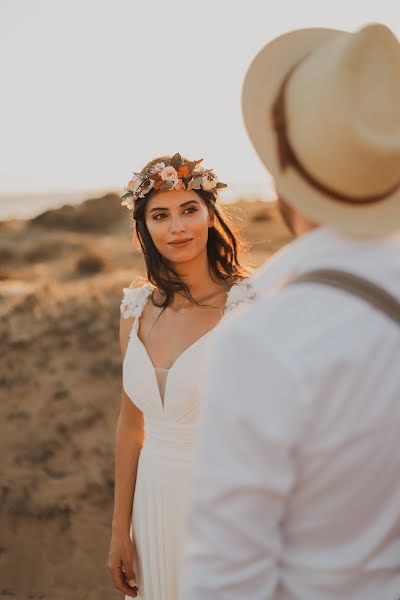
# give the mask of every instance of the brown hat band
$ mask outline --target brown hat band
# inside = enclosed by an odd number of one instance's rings
[[[287,85],[294,71],[300,63],[296,63],[291,69],[284,78],[272,107],[272,123],[277,136],[277,140],[279,160],[281,169],[284,170],[289,167],[296,169],[301,176],[312,186],[324,194],[339,202],[356,205],[357,204],[370,204],[378,202],[385,199],[400,188],[400,182],[385,192],[380,194],[363,197],[354,197],[340,193],[318,181],[301,163],[294,151],[289,141],[287,120],[285,112],[285,98]]]

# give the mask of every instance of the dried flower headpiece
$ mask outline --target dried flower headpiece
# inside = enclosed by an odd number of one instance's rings
[[[176,153],[169,162],[160,162],[151,166],[149,169],[141,173],[134,173],[133,177],[128,183],[125,193],[122,198],[122,205],[127,206],[128,209],[133,209],[135,201],[139,198],[142,198],[153,189],[157,191],[182,190],[187,189],[210,191],[216,197],[219,189],[227,187],[227,185],[218,181],[218,178],[212,169],[205,169],[199,166],[203,159],[192,161],[185,160],[179,153]]]

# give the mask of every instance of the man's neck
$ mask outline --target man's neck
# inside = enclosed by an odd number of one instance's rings
[[[310,232],[311,231],[320,227],[320,225],[304,219],[300,223],[296,223],[295,230],[295,235],[296,237],[300,237]]]
[[[299,237],[320,226],[318,224],[312,221],[296,209],[288,202],[280,196],[278,198],[278,208],[283,220],[288,228],[295,237]]]

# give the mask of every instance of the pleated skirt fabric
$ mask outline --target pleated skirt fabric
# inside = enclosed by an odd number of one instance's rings
[[[132,534],[137,550],[139,571],[137,579],[140,600],[178,600],[181,565],[182,561],[188,498],[192,469],[192,454],[191,447],[184,444],[173,447],[153,443],[149,438],[144,446],[140,455],[132,514]]]

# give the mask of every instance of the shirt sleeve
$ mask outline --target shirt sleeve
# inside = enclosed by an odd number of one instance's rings
[[[181,588],[181,600],[244,600],[274,600],[279,580],[280,565],[284,552],[282,529],[288,496],[295,481],[295,466],[293,446],[304,424],[304,404],[300,396],[301,390],[293,374],[273,352],[265,347],[262,336],[251,335],[245,328],[231,323],[222,332],[210,354],[207,373],[207,382],[204,388],[197,453],[195,462]]]

